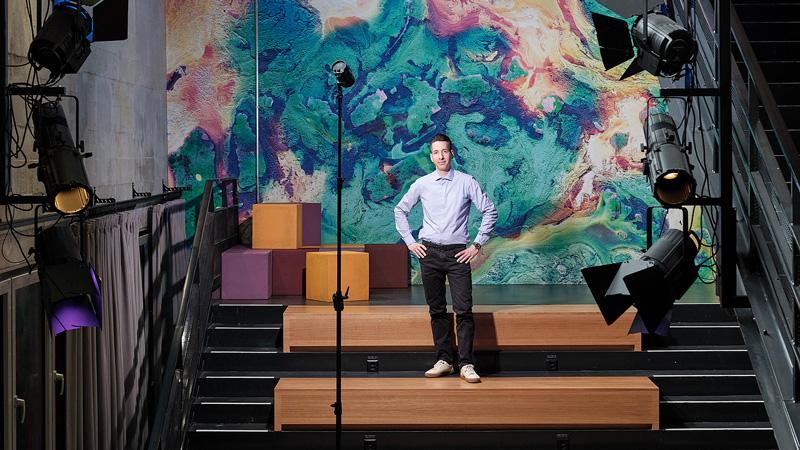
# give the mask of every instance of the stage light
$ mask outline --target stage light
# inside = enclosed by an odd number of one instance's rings
[[[55,336],[62,332],[83,327],[102,327],[102,303],[101,282],[93,267],[82,259],[77,241],[67,225],[61,225],[39,230],[36,235],[36,256],[43,297],[49,314],[51,329]]]
[[[31,43],[29,48],[28,57],[34,68],[38,69],[45,66],[51,73],[51,77],[56,78],[69,73],[76,73],[85,61],[91,52],[90,45],[92,38],[93,23],[92,18],[86,10],[76,1],[63,1],[53,3],[53,11],[48,17]]]
[[[626,262],[584,268],[581,272],[607,324],[612,324],[627,310],[632,306],[636,308],[639,316],[647,331],[652,333],[656,331],[673,306],[674,302],[682,297],[696,279],[698,270],[693,261],[699,250],[699,238],[692,232],[685,232],[679,229],[669,229],[661,237],[640,259]]]
[[[90,154],[82,154],[75,146],[66,119],[63,109],[58,101],[37,104],[33,109],[33,117],[35,137],[35,145],[39,155],[37,177],[43,183],[52,207],[62,214],[77,214],[82,212],[90,205],[93,191],[89,183],[83,160]]]
[[[692,166],[689,161],[688,152],[688,147],[681,145],[675,123],[671,116],[661,113],[651,113],[645,123],[646,153],[644,160],[644,173],[647,177],[654,196],[660,203],[670,206],[681,205],[695,195],[696,181],[692,174]]]
[[[354,76],[350,69],[344,61],[338,60],[332,64],[332,71],[337,80],[337,83],[344,88],[348,88],[352,86],[355,82]]]
[[[638,16],[630,29],[627,21],[597,13],[592,13],[603,63],[606,70],[613,68],[632,58],[634,58],[620,79],[623,80],[644,70],[655,76],[677,76],[684,65],[689,64],[694,60],[697,50],[697,45],[691,33],[663,14],[652,12],[647,12]],[[599,2],[624,17],[629,17],[634,10],[631,2],[615,0],[608,0]],[[648,11],[655,2],[650,1],[646,7]],[[638,2],[640,9],[643,2]]]

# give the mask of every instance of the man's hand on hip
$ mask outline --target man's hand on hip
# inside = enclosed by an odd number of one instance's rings
[[[469,247],[455,254],[456,259],[460,263],[469,263],[478,255],[479,251],[474,245],[470,245]]]
[[[411,252],[416,256],[421,259],[425,257],[427,248],[422,244],[418,243],[414,243],[408,246],[408,247]]]

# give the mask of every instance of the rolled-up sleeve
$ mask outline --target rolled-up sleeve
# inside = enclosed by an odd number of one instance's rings
[[[408,247],[416,242],[411,232],[407,217],[411,210],[419,200],[419,191],[418,182],[414,182],[406,193],[394,209],[395,221],[396,228],[404,242],[405,242]]]
[[[470,185],[468,191],[472,202],[482,214],[482,219],[480,227],[474,241],[483,246],[490,237],[497,219],[498,215],[495,205],[481,189],[477,181],[473,179],[470,180]]]

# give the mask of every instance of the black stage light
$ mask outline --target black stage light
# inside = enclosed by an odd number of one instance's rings
[[[355,82],[354,76],[350,69],[344,61],[338,60],[332,64],[332,71],[337,80],[337,83],[344,88],[348,88],[352,86]]]
[[[654,197],[663,204],[669,206],[681,205],[695,195],[696,181],[692,173],[693,166],[689,163],[688,147],[681,145],[674,120],[671,116],[661,113],[650,113],[645,124],[646,150],[646,156],[644,160],[644,173],[648,178]]]
[[[651,12],[639,16],[634,22],[632,28],[623,20],[597,13],[592,13],[603,63],[606,71],[636,56],[620,79],[625,79],[644,70],[655,76],[676,76],[684,65],[693,62],[698,47],[691,33],[663,14]],[[612,0],[608,0],[606,6],[627,18],[631,10],[630,5],[619,6]]]
[[[48,68],[54,78],[65,74],[77,72],[91,52],[90,46],[93,24],[91,16],[79,3],[71,1],[54,2],[53,11],[48,17],[31,43],[29,48],[28,57],[32,64],[37,70],[42,67]]]
[[[635,307],[646,329],[651,333],[656,331],[671,309],[676,300],[682,297],[696,279],[699,270],[693,261],[699,250],[699,238],[692,232],[685,232],[679,229],[669,229],[661,237],[639,260],[617,263],[585,268],[581,272],[607,324],[612,324],[631,306]]]
[[[39,230],[36,235],[36,254],[38,271],[42,287],[42,294],[49,314],[51,329],[55,335],[65,331],[85,327],[102,327],[102,303],[101,282],[93,267],[82,259],[77,241],[67,224]]]
[[[90,154],[83,154],[75,147],[63,109],[58,101],[37,104],[33,109],[33,117],[35,136],[35,145],[39,154],[37,177],[44,184],[46,193],[52,206],[62,214],[77,214],[82,212],[90,205],[93,191],[89,183],[84,164],[84,158]]]

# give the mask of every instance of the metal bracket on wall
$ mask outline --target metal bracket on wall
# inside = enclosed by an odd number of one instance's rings
[[[96,192],[96,188],[93,188],[93,199],[95,204],[111,204],[116,203],[116,199],[112,197],[104,198],[99,197]]]
[[[162,180],[162,193],[173,192],[186,192],[191,190],[191,187],[187,186],[182,186],[170,187],[166,185],[163,179]]]
[[[149,197],[152,195],[151,192],[138,192],[135,188],[135,187],[134,183],[131,183],[131,186],[132,198],[136,198]]]

